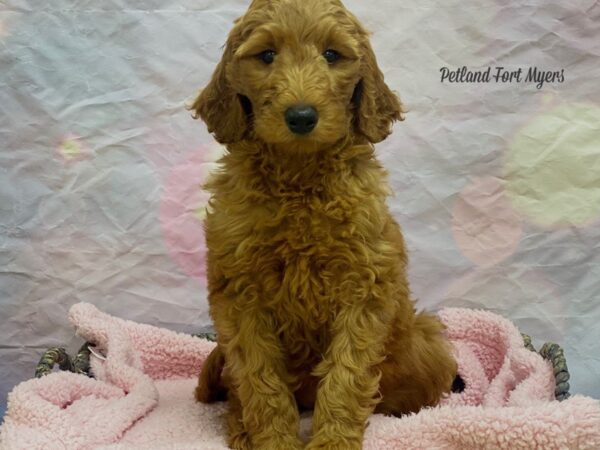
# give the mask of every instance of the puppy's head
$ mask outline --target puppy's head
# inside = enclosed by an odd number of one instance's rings
[[[288,148],[323,148],[353,134],[364,138],[373,143],[381,141],[390,133],[393,121],[401,119],[401,106],[398,99],[385,83],[368,39],[368,34],[353,15],[347,11],[339,0],[254,0],[246,14],[236,22],[229,36],[223,56],[206,88],[202,90],[192,107],[220,143],[232,143],[245,139],[253,139]]]

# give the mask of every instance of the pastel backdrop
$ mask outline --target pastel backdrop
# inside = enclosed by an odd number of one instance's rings
[[[222,151],[200,122],[195,122],[183,106],[210,77],[233,20],[246,10],[246,0],[52,1],[0,0],[0,406],[13,385],[32,376],[38,357],[49,346],[65,345],[74,350],[79,343],[66,319],[68,307],[79,301],[91,302],[110,314],[186,332],[200,332],[211,328],[206,299],[205,258],[202,224],[207,195],[199,188]],[[403,228],[410,253],[410,280],[421,307],[463,306],[492,310],[511,319],[539,343],[549,339],[564,346],[572,375],[572,391],[600,397],[600,38],[600,4],[594,0],[506,2],[490,0],[360,1],[345,2],[373,33],[372,41],[388,84],[398,91],[408,110],[407,120],[397,125],[393,136],[376,148],[395,194],[388,204]],[[502,66],[510,70],[532,67],[551,71],[564,70],[564,80],[536,88],[534,83],[441,84],[441,67],[480,69]]]

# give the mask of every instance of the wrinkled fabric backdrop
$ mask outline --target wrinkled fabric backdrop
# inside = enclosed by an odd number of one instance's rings
[[[90,302],[113,315],[187,332],[206,331],[211,325],[207,307],[202,220],[207,197],[199,188],[222,150],[183,106],[209,80],[234,19],[246,11],[247,0],[78,1],[0,0],[0,405],[13,385],[32,376],[39,356],[48,346],[67,345],[72,351],[80,344],[67,321],[67,309],[76,302]],[[512,319],[539,344],[551,340],[565,346],[574,392],[600,397],[600,4],[593,0],[534,0],[511,2],[496,0],[347,1],[347,5],[373,33],[372,42],[388,84],[399,93],[409,112],[389,139],[377,147],[395,195],[388,203],[403,228],[410,252],[410,280],[421,307],[463,306],[490,310]],[[545,83],[539,90],[534,83],[441,83],[441,67],[478,69],[498,67],[564,71],[564,82]]]

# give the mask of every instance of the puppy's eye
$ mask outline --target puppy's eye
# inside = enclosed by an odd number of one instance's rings
[[[327,49],[323,54],[324,57],[330,65],[336,62],[342,58],[342,56],[336,51],[332,49]]]
[[[274,61],[276,54],[276,52],[272,50],[266,50],[257,55],[258,59],[259,59],[266,64],[272,64]]]

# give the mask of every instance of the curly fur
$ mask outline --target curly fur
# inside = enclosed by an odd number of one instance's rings
[[[373,144],[387,138],[394,121],[402,119],[401,103],[385,82],[364,29],[339,0],[254,0],[245,16],[237,20],[212,78],[192,107],[228,151],[221,161],[222,167],[205,186],[212,194],[206,225],[210,311],[218,334],[218,346],[203,367],[196,394],[199,401],[210,402],[228,397],[229,445],[235,449],[304,449],[298,437],[299,408],[314,408],[312,437],[305,449],[360,449],[368,416],[375,411],[399,416],[435,404],[451,387],[457,368],[439,322],[434,316],[415,312],[406,277],[407,258],[401,232],[386,206],[386,173],[374,156]],[[300,137],[290,132],[283,117],[287,107],[301,103],[313,105],[319,112],[319,124],[309,135]],[[343,55],[340,60],[330,65],[321,54],[331,48]],[[273,64],[266,64],[256,56],[269,48],[277,52]]]

